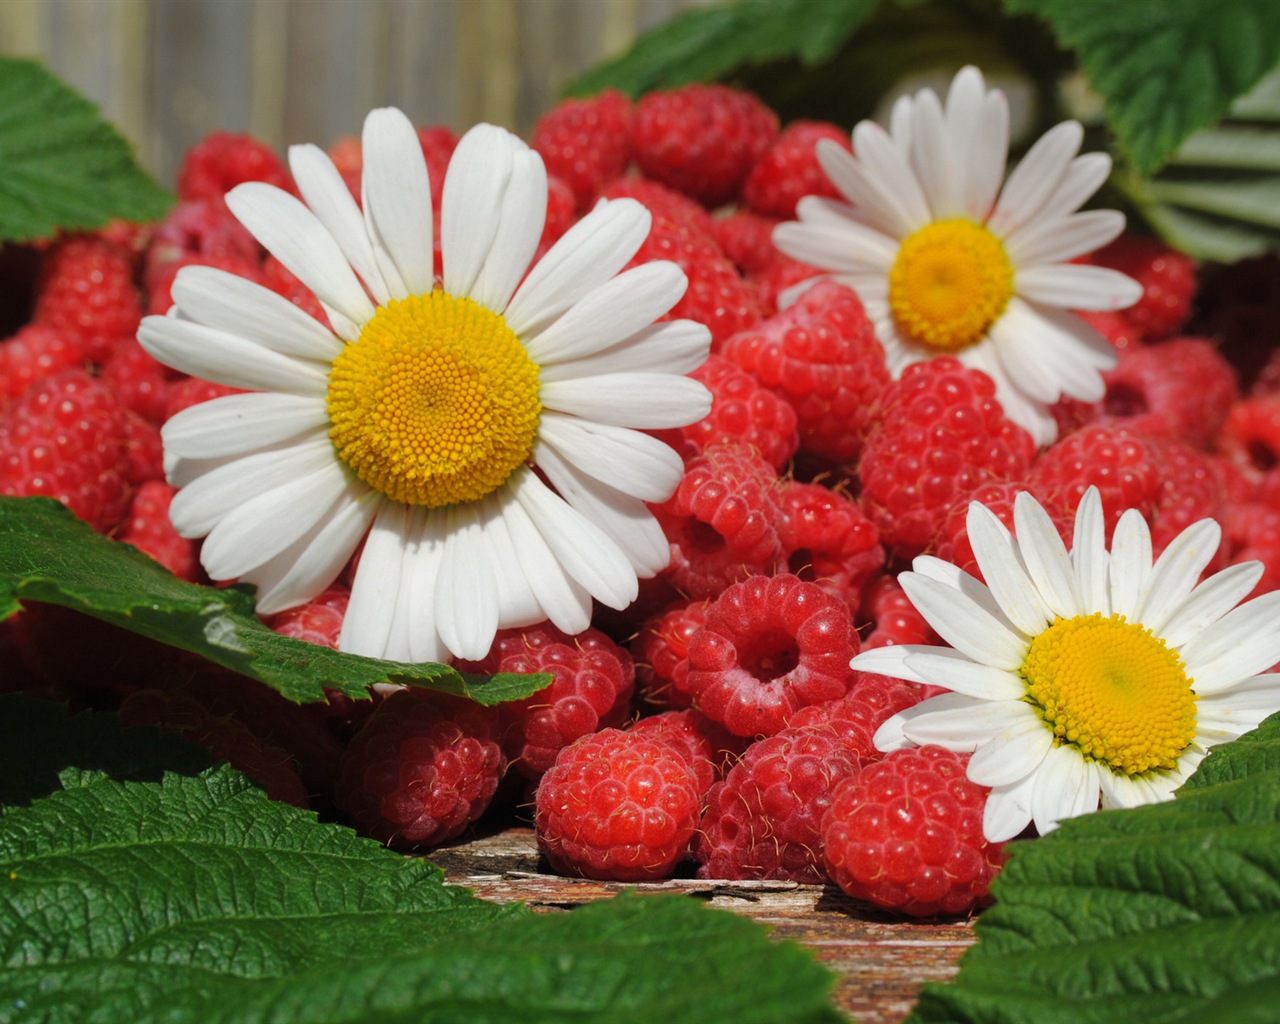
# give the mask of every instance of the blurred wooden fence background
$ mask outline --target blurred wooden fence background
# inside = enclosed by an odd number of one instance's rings
[[[417,124],[446,124],[460,131],[483,119],[528,135],[537,117],[554,103],[563,84],[579,72],[625,49],[638,34],[705,0],[0,0],[0,54],[36,57],[94,101],[132,143],[142,165],[170,186],[184,150],[214,128],[249,132],[281,151],[292,142],[327,144],[345,134],[358,133],[365,112],[378,105],[400,105]]]

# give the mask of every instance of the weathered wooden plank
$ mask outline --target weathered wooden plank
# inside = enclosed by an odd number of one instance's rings
[[[970,922],[911,922],[889,915],[851,899],[833,887],[769,881],[737,882],[681,878],[655,883],[618,883],[560,877],[544,872],[530,828],[519,828],[433,851],[429,858],[445,871],[448,882],[469,887],[482,897],[502,902],[523,901],[536,911],[553,912],[612,896],[623,890],[685,894],[769,925],[776,938],[799,942],[840,977],[834,997],[837,1005],[862,1024],[897,1024],[908,1014],[925,980],[947,980],[955,973],[957,959],[975,941]]]

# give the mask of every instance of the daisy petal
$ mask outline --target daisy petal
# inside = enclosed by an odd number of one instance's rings
[[[989,842],[1003,842],[1014,838],[1023,832],[1031,822],[1031,804],[1036,778],[1033,773],[1010,785],[994,788],[988,796],[983,817],[983,832]]]
[[[958,652],[939,647],[931,650],[908,653],[905,663],[912,672],[929,683],[946,687],[952,691],[976,698],[992,701],[1018,700],[1025,695],[1026,687],[1016,674],[974,662]]]
[[[705,363],[710,350],[711,334],[704,325],[688,320],[679,320],[653,324],[606,349],[589,356],[540,365],[540,380],[545,383],[605,373],[636,372],[661,372],[680,375],[687,374]]]
[[[885,130],[875,122],[863,121],[855,127],[853,136],[855,152],[865,178],[886,210],[890,211],[902,230],[895,232],[899,237],[931,221],[929,202],[911,166]]]
[[[302,434],[328,429],[329,420],[323,400],[315,397],[263,392],[220,397],[183,409],[164,423],[160,433],[167,453],[189,459],[217,458],[260,450],[297,437]]]
[[[542,621],[546,617],[529,582],[521,569],[510,532],[507,527],[502,504],[495,494],[489,494],[480,504],[480,521],[494,560],[494,575],[497,584],[500,628],[524,626]]]
[[[143,318],[138,331],[138,341],[147,352],[162,363],[195,377],[229,386],[258,391],[273,391],[301,395],[324,395],[328,385],[327,370],[317,363],[278,353],[249,340],[193,322],[169,316],[150,316]]]
[[[1108,153],[1092,152],[1075,157],[1060,183],[1041,207],[1039,217],[1049,220],[1075,212],[1099,189],[1111,173],[1112,161]]]
[[[1091,485],[1083,495],[1076,512],[1071,551],[1072,564],[1079,585],[1082,611],[1110,615],[1110,595],[1108,571],[1109,557],[1105,543],[1105,524],[1101,499],[1097,487]]]
[[[1002,731],[972,753],[967,773],[969,778],[980,785],[992,787],[1010,785],[1038,771],[1053,745],[1053,732],[1024,703],[1014,702],[1021,709]]]
[[[1018,708],[1009,702],[980,701],[958,693],[948,693],[927,699],[895,716],[900,722],[890,731],[878,730],[874,739],[878,749],[886,749],[882,742],[882,731],[885,739],[895,732],[920,745],[935,743],[959,752],[969,752],[1005,731],[1018,714]]]
[[[928,681],[906,666],[906,658],[911,653],[928,649],[923,645],[891,645],[891,646],[861,650],[851,661],[850,666],[855,670],[924,684]]]
[[[1179,648],[1217,621],[1251,593],[1265,571],[1261,562],[1251,561],[1230,566],[1201,582],[1172,614],[1159,632],[1169,646]]]
[[[365,201],[364,217],[375,258],[393,298],[403,299],[412,294],[430,293],[434,282],[433,213],[429,177],[424,155],[414,126],[400,110],[392,107],[372,110],[365,119],[362,136],[364,159],[362,189]]]
[[[1209,717],[1230,719],[1236,716],[1258,716],[1265,717],[1280,709],[1280,674],[1269,673],[1246,678],[1236,685],[1203,696],[1197,706],[1198,724],[1205,724]]]
[[[516,139],[504,130],[493,125],[479,124],[468,131],[459,142],[450,160],[444,184],[441,206],[441,241],[443,289],[453,296],[468,296],[493,246],[503,208],[503,196],[511,176]]]
[[[975,661],[1002,669],[1015,669],[1021,665],[1026,653],[1026,641],[956,588],[938,582],[917,572],[902,573],[898,580],[914,605],[943,639]]]
[[[807,222],[783,222],[775,228],[772,235],[773,243],[780,251],[794,259],[834,272],[854,272],[868,268],[887,272],[898,252],[899,244],[874,228],[851,223],[839,225]]]
[[[1263,671],[1280,661],[1280,632],[1275,627],[1280,611],[1280,591],[1272,591],[1245,603],[1224,616],[1212,629],[1203,631],[1179,650],[1189,675],[1193,678],[1195,691],[1200,694],[1210,694]]]
[[[565,460],[587,474],[624,493],[646,501],[662,502],[671,496],[683,474],[683,460],[668,445],[649,435],[625,428],[586,421],[544,410],[539,427],[539,437],[533,454],[536,463],[543,445],[549,445]]]
[[[965,208],[968,218],[978,223],[984,223],[991,214],[1003,180],[1006,164],[1009,134],[1008,103],[1002,91],[992,91],[983,100],[973,136],[970,141],[965,193]]]
[[[1068,121],[1059,124],[1039,138],[1011,174],[1005,184],[988,225],[999,237],[1007,237],[1036,216],[1052,193],[1058,188],[1079,148],[1083,138],[1083,129],[1078,122]]]
[[[821,139],[816,145],[815,154],[822,169],[836,189],[855,206],[858,218],[885,235],[900,238],[910,233],[917,225],[904,222],[896,207],[884,201],[877,188],[871,184],[859,160],[846,149],[829,139]],[[901,154],[905,160],[905,149]]]
[[[488,309],[499,312],[505,309],[537,250],[545,223],[547,196],[547,177],[541,156],[522,145],[513,152],[511,177],[503,196],[499,227],[488,256],[471,290],[470,297]]]
[[[494,575],[494,558],[485,539],[477,504],[451,504],[447,509],[447,533],[433,595],[436,628],[445,647],[456,656],[468,660],[479,660],[487,654],[499,625],[498,585]]]
[[[1214,520],[1206,519],[1193,524],[1178,534],[1156,561],[1143,589],[1139,607],[1136,613],[1138,621],[1158,635],[1163,635],[1163,628],[1176,608],[1188,597],[1206,567],[1216,554],[1222,534],[1221,526]]]
[[[1063,262],[1103,247],[1120,235],[1125,225],[1125,215],[1115,210],[1093,210],[1056,218],[1039,218],[1005,240],[1005,248],[1012,262],[1017,266],[1028,267],[1032,265]]]
[[[244,182],[228,192],[224,200],[231,211],[259,242],[323,302],[337,310],[354,323],[363,324],[373,316],[374,308],[337,242],[310,210],[299,200],[277,188],[260,182]]]
[[[507,324],[518,336],[525,338],[542,330],[582,298],[610,280],[631,260],[649,233],[652,217],[648,210],[636,200],[620,199],[600,203],[566,232],[531,270],[512,298],[504,314]]]
[[[348,607],[343,619],[338,646],[341,651],[379,658],[384,655],[401,583],[404,547],[409,521],[408,505],[388,501],[381,504],[366,539],[353,582]]]
[[[1079,590],[1071,560],[1052,520],[1039,503],[1027,492],[1019,492],[1015,498],[1014,517],[1018,544],[1029,574],[1048,609],[1054,614],[1066,617],[1078,615],[1082,610]]]
[[[616,373],[556,382],[543,382],[539,396],[545,408],[602,423],[638,429],[661,429],[681,427],[702,420],[711,410],[711,395],[705,385],[693,379],[668,373]]]
[[[1051,306],[1083,310],[1112,311],[1128,307],[1140,299],[1143,293],[1139,283],[1118,271],[1104,267],[1068,264],[1055,264],[1026,267],[1017,271],[1014,284],[1016,292],[1028,299]]]
[[[318,321],[287,299],[254,282],[216,268],[196,265],[180,268],[172,287],[172,296],[185,318],[260,345],[275,352],[308,360],[330,361],[343,350],[343,342]]]
[[[1006,527],[989,509],[977,502],[971,502],[967,513],[967,531],[974,553],[988,587],[1004,613],[1014,626],[1030,637],[1043,631],[1052,615],[1029,574],[1016,544]]]
[[[1129,509],[1122,514],[1117,524],[1113,537],[1109,570],[1112,614],[1124,616],[1130,622],[1138,621],[1136,614],[1152,565],[1152,548],[1149,529],[1141,513],[1134,509]]]
[[[439,510],[414,510],[410,552],[404,568],[406,575],[408,626],[408,660],[415,662],[446,662],[450,656],[436,628],[435,586],[443,558],[447,527],[447,516]]]
[[[1077,751],[1068,746],[1060,746],[1049,751],[1036,775],[1036,780],[1032,793],[1032,817],[1038,832],[1043,836],[1057,827],[1060,821],[1097,809],[1099,791],[1096,782],[1092,791],[1092,807],[1088,806],[1090,799],[1088,791],[1090,776],[1083,759]]]
[[[949,136],[944,125],[942,106],[933,90],[922,90],[917,96],[913,113],[912,165],[917,173],[933,219],[948,219],[959,215],[962,211],[957,168]]]

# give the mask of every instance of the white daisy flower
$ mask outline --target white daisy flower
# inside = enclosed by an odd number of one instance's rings
[[[380,109],[364,122],[363,204],[356,204],[329,158],[316,146],[293,146],[289,161],[303,201],[265,183],[240,184],[225,199],[233,214],[322,302],[332,330],[258,284],[206,267],[183,268],[174,284],[171,315],[144,319],[138,339],[155,358],[188,374],[251,391],[191,407],[163,427],[167,474],[178,490],[170,514],[181,535],[205,538],[201,558],[211,577],[256,583],[260,613],[271,613],[304,603],[328,586],[365,539],[340,640],[341,650],[410,662],[483,657],[498,629],[548,619],[570,635],[589,626],[593,599],[620,609],[636,598],[639,577],[653,575],[668,562],[668,544],[645,503],[666,500],[682,476],[681,458],[642,430],[689,425],[709,412],[709,392],[685,375],[705,360],[711,341],[706,327],[687,321],[656,323],[684,294],[687,278],[670,262],[652,262],[620,273],[649,233],[649,211],[629,199],[599,204],[529,269],[543,229],[548,184],[541,158],[506,130],[480,124],[460,140],[446,176],[440,213],[442,268],[434,267],[432,209],[426,164],[411,121],[397,109]]]
[[[874,737],[881,751],[928,743],[971,754],[968,778],[991,789],[983,826],[989,841],[1015,837],[1032,821],[1042,835],[1067,818],[1105,808],[1124,808],[1168,799],[1214,745],[1234,739],[1280,708],[1280,675],[1260,674],[1280,661],[1280,591],[1239,604],[1262,576],[1260,562],[1239,563],[1197,582],[1219,546],[1220,526],[1207,518],[1185,529],[1154,562],[1148,525],[1136,510],[1125,511],[1106,550],[1102,505],[1096,488],[1088,489],[1077,511],[1072,548],[1068,553],[1047,513],[1024,491],[1016,500],[1014,535],[983,504],[969,506],[967,529],[986,584],[940,559],[921,555],[898,580],[922,615],[953,648],[907,645],[863,652],[851,662],[858,669],[946,687],[954,692],[931,698],[887,720]]]
[[[1109,175],[1111,159],[1101,152],[1077,155],[1084,132],[1076,121],[1059,124],[1036,142],[1002,187],[1009,137],[1006,99],[1000,90],[987,91],[980,71],[968,66],[955,75],[944,106],[932,89],[896,101],[888,132],[872,121],[861,121],[853,131],[854,156],[827,139],[818,143],[817,157],[828,177],[849,203],[813,196],[800,200],[797,220],[777,226],[772,240],[782,252],[820,268],[858,292],[884,348],[891,373],[897,377],[908,364],[946,354],[993,376],[1004,411],[1043,445],[1057,437],[1049,407],[1063,395],[1094,402],[1104,395],[1102,372],[1115,364],[1113,348],[1071,310],[1113,310],[1131,305],[1143,294],[1139,284],[1115,270],[1066,262],[1109,243],[1124,230],[1124,215],[1112,210],[1077,211]],[[790,301],[803,285],[783,295]]]

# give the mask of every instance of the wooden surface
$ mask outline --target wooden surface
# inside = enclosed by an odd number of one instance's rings
[[[493,836],[433,851],[429,859],[445,870],[448,881],[473,889],[478,896],[500,902],[523,901],[536,911],[553,912],[611,896],[624,889],[684,894],[770,925],[776,938],[798,941],[840,977],[834,997],[837,1005],[859,1024],[890,1024],[901,1021],[910,1011],[921,985],[928,980],[945,981],[955,974],[957,959],[975,941],[969,922],[907,922],[851,900],[834,887],[780,882],[731,882],[679,879],[658,883],[610,883],[548,875],[539,860],[531,829],[512,829]]]

